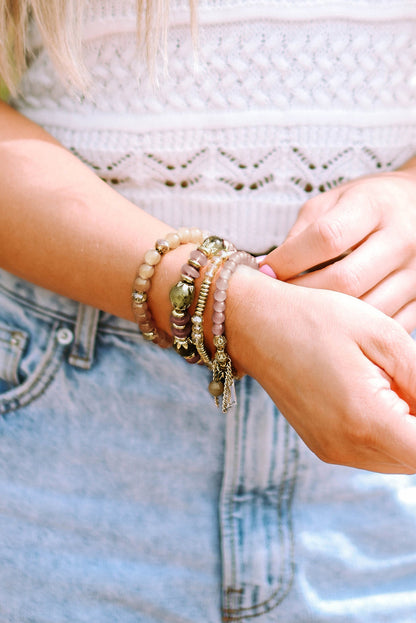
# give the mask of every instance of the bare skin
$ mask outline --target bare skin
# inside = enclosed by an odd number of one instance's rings
[[[412,159],[397,171],[370,176],[355,180],[314,198],[304,204],[285,242],[268,256],[265,262],[273,268],[278,278],[303,286],[330,289],[358,297],[376,307],[396,320],[410,333],[416,326],[416,159]],[[339,260],[318,270],[301,275],[310,268],[341,256]]]
[[[341,293],[296,286],[269,278],[242,266],[231,279],[227,304],[226,327],[230,353],[237,367],[258,380],[312,450],[325,461],[390,473],[416,473],[416,420],[413,416],[416,399],[416,346],[399,324],[367,303]],[[0,265],[7,270],[37,284],[132,321],[130,290],[137,266],[147,249],[153,246],[155,239],[166,234],[172,228],[150,216],[113,191],[45,132],[5,105],[0,104],[0,124],[1,192],[0,199]],[[183,245],[165,256],[152,279],[150,303],[157,326],[169,330],[169,288],[175,281],[192,245]]]

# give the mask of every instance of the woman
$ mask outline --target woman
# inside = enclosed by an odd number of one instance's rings
[[[166,6],[162,2],[137,10],[146,12],[148,62],[137,51],[136,7],[130,2],[89,1],[78,15],[75,4],[31,2],[30,62],[10,103],[1,107],[1,230],[2,432],[2,614],[4,621],[220,621],[220,601],[224,620],[297,621],[407,621],[414,611],[413,478],[416,469],[415,388],[415,346],[406,332],[414,329],[412,280],[414,255],[413,84],[414,2],[321,2],[203,2],[198,11],[199,40],[193,42],[187,3],[173,2],[165,44]],[[260,254],[284,240],[293,222],[292,236],[265,261],[285,283],[241,265],[229,281],[226,311],[227,348],[235,369],[246,376],[236,383],[238,403],[223,418],[210,403],[205,371],[142,339],[132,321],[131,284],[147,250],[174,228],[196,226],[229,239],[239,248]],[[182,244],[165,255],[151,278],[149,305],[156,328],[171,333],[169,292],[196,243],[182,231]],[[26,5],[3,5],[3,33],[14,26],[17,62]],[[346,253],[344,260],[305,275],[299,273]],[[210,349],[211,294],[204,317],[205,335]],[[12,70],[3,56],[4,77]],[[363,175],[369,178],[340,186]]]

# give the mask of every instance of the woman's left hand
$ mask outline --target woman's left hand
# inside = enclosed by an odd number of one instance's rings
[[[395,319],[409,332],[416,328],[416,169],[415,162],[411,160],[412,166],[404,166],[401,170],[358,179],[311,199],[304,204],[293,227],[284,243],[265,258],[262,263],[270,265],[279,279],[304,286],[334,290],[362,299]]]

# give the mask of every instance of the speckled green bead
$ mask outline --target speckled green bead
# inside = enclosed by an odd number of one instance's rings
[[[173,307],[177,310],[185,310],[189,308],[193,301],[195,293],[195,285],[187,283],[183,281],[180,281],[172,287],[170,291],[170,300]]]
[[[209,257],[212,257],[218,253],[222,250],[225,250],[225,243],[223,239],[216,236],[211,236],[206,238],[199,247],[199,250]]]

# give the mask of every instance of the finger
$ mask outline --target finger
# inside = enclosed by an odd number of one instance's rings
[[[384,371],[389,377],[391,386],[396,394],[405,401],[408,407],[408,413],[402,411],[397,414],[401,416],[416,412],[414,408],[416,404],[416,345],[414,341],[398,323],[381,314],[377,315],[373,319],[370,333],[365,332],[360,341],[361,349],[368,359]],[[416,429],[413,442],[416,454]],[[404,404],[398,403],[399,407],[403,409]],[[416,423],[416,419],[412,418],[412,423]],[[411,464],[407,460],[406,464]],[[394,405],[398,409],[398,405]]]
[[[416,301],[413,300],[401,308],[393,317],[408,333],[412,333],[416,328]]]
[[[363,400],[364,407],[362,421],[367,423],[356,434],[359,447],[367,447],[366,457],[370,459],[372,453],[368,450],[373,448],[377,456],[384,455],[384,461],[386,469],[399,470],[394,473],[416,473],[416,418],[411,415],[409,404],[398,392],[399,387],[396,382],[392,383],[391,379],[381,370],[372,379],[373,392],[369,395],[367,400]],[[369,411],[365,420],[365,410]],[[379,465],[377,469],[381,470],[383,466]]]
[[[402,260],[402,247],[399,240],[392,241],[384,230],[375,232],[360,245],[351,252],[338,261],[327,266],[322,269],[302,275],[289,281],[293,284],[310,287],[333,290],[359,298],[374,288],[390,274],[395,271]]]
[[[303,204],[298,214],[295,222],[289,231],[286,239],[296,236],[313,223],[322,215],[334,207],[340,195],[340,189],[334,189],[313,197]]]
[[[365,293],[361,298],[366,302],[391,317],[395,316],[403,308],[412,303],[415,297],[416,291],[416,271],[409,269],[403,269],[394,271],[376,285],[376,287]]]
[[[334,207],[312,224],[307,227],[297,235],[289,238],[281,245],[267,256],[265,262],[272,267],[279,279],[285,280],[292,278],[317,265],[338,257],[363,240],[376,229],[378,222],[378,215],[373,209],[367,196],[362,193],[345,192]]]

